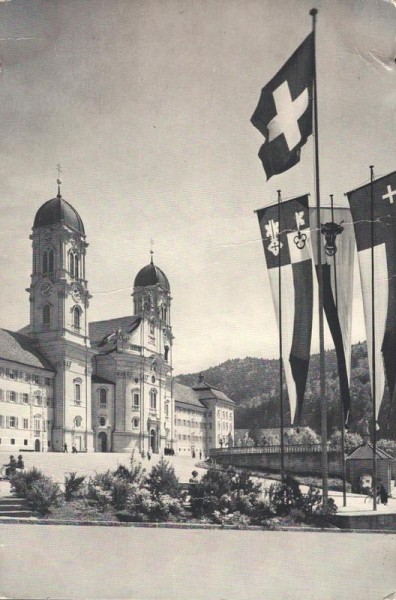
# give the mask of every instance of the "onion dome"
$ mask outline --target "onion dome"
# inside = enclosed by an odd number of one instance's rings
[[[143,287],[159,285],[166,290],[170,292],[170,287],[168,279],[163,271],[152,262],[140,270],[135,278],[134,285],[135,288],[139,287]]]
[[[83,222],[77,211],[65,200],[58,193],[58,196],[45,202],[38,210],[35,217],[33,227],[34,228],[49,226],[61,223],[84,235],[85,233]]]

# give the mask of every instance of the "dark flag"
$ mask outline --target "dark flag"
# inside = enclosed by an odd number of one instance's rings
[[[396,372],[396,171],[347,194],[354,223],[359,262],[365,319],[371,382],[373,387],[372,344],[372,275],[371,256],[372,246],[374,250],[374,320],[376,363],[376,419],[378,416],[383,398],[386,377],[391,401],[394,393]],[[374,224],[372,241],[371,216],[371,192],[373,196],[373,210]]]
[[[344,423],[348,425],[351,404],[349,383],[350,379],[351,344],[353,281],[353,273],[355,246],[355,240],[350,210],[346,208],[338,208],[322,207],[320,212],[322,249],[321,255],[322,261],[323,285],[323,306],[336,351],[341,399],[343,407]],[[317,269],[318,261],[316,228],[317,218],[317,208],[310,208],[311,234],[311,240],[314,260]]]
[[[280,203],[280,223],[278,216],[278,204],[267,207],[257,211],[276,315],[279,325],[279,300],[282,304],[282,352],[284,359],[283,363],[287,384],[292,424],[299,424],[306,385],[309,363],[312,327],[313,295],[313,285],[308,202],[308,195]],[[282,298],[279,299],[279,271],[281,272],[282,290]]]
[[[289,169],[299,162],[301,147],[306,143],[308,136],[312,134],[312,93],[314,73],[314,40],[312,32],[293,54],[282,68],[262,90],[258,105],[251,119],[252,124],[265,136],[265,143],[260,147],[259,155],[268,179],[272,176],[283,172]]]

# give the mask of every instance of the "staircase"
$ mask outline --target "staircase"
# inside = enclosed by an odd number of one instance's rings
[[[0,518],[31,518],[32,514],[30,510],[26,507],[26,501],[22,498],[18,498],[11,496],[0,497]]]

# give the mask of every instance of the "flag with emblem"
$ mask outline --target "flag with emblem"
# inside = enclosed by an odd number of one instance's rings
[[[347,193],[353,219],[358,255],[364,310],[371,382],[373,390],[373,362],[372,358],[373,342],[372,303],[372,276],[374,280],[375,380],[376,417],[378,419],[385,388],[385,382],[387,382],[391,401],[394,394],[396,373],[396,172],[391,173],[357,189]],[[374,256],[374,268],[372,269],[371,254],[373,248]],[[371,214],[373,208],[373,229]],[[371,208],[371,197],[374,201]]]
[[[282,333],[281,346],[290,407],[291,420],[294,425],[299,424],[307,380],[310,352],[312,325],[313,297],[313,283],[310,238],[308,196],[304,196],[267,207],[257,211],[272,294],[277,321],[279,326],[279,313],[282,306]],[[279,277],[281,277],[282,295],[279,299]]]
[[[251,119],[252,124],[263,134],[265,141],[258,152],[268,179],[289,169],[299,162],[301,148],[312,133],[312,95],[314,72],[314,40],[312,32],[298,48],[282,68],[262,90],[258,105]]]
[[[351,404],[350,389],[351,338],[352,316],[353,279],[355,244],[354,232],[351,214],[349,208],[335,207],[321,207],[320,212],[322,251],[321,252],[323,281],[323,305],[327,321],[336,352],[340,390],[340,395],[343,408],[344,424],[348,426]],[[311,234],[313,257],[317,269],[318,262],[317,243],[317,209],[310,207]]]

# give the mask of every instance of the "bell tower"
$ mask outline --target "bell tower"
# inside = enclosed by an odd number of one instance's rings
[[[71,448],[74,443],[78,450],[92,450],[91,409],[91,365],[92,353],[89,342],[87,314],[90,296],[87,285],[85,264],[87,244],[83,222],[76,210],[61,195],[60,167],[58,164],[58,192],[56,197],[44,203],[36,213],[31,236],[33,253],[31,283],[28,289],[30,305],[30,321],[29,332],[38,342],[40,350],[56,368],[54,398],[53,450],[62,450],[65,443]]]

